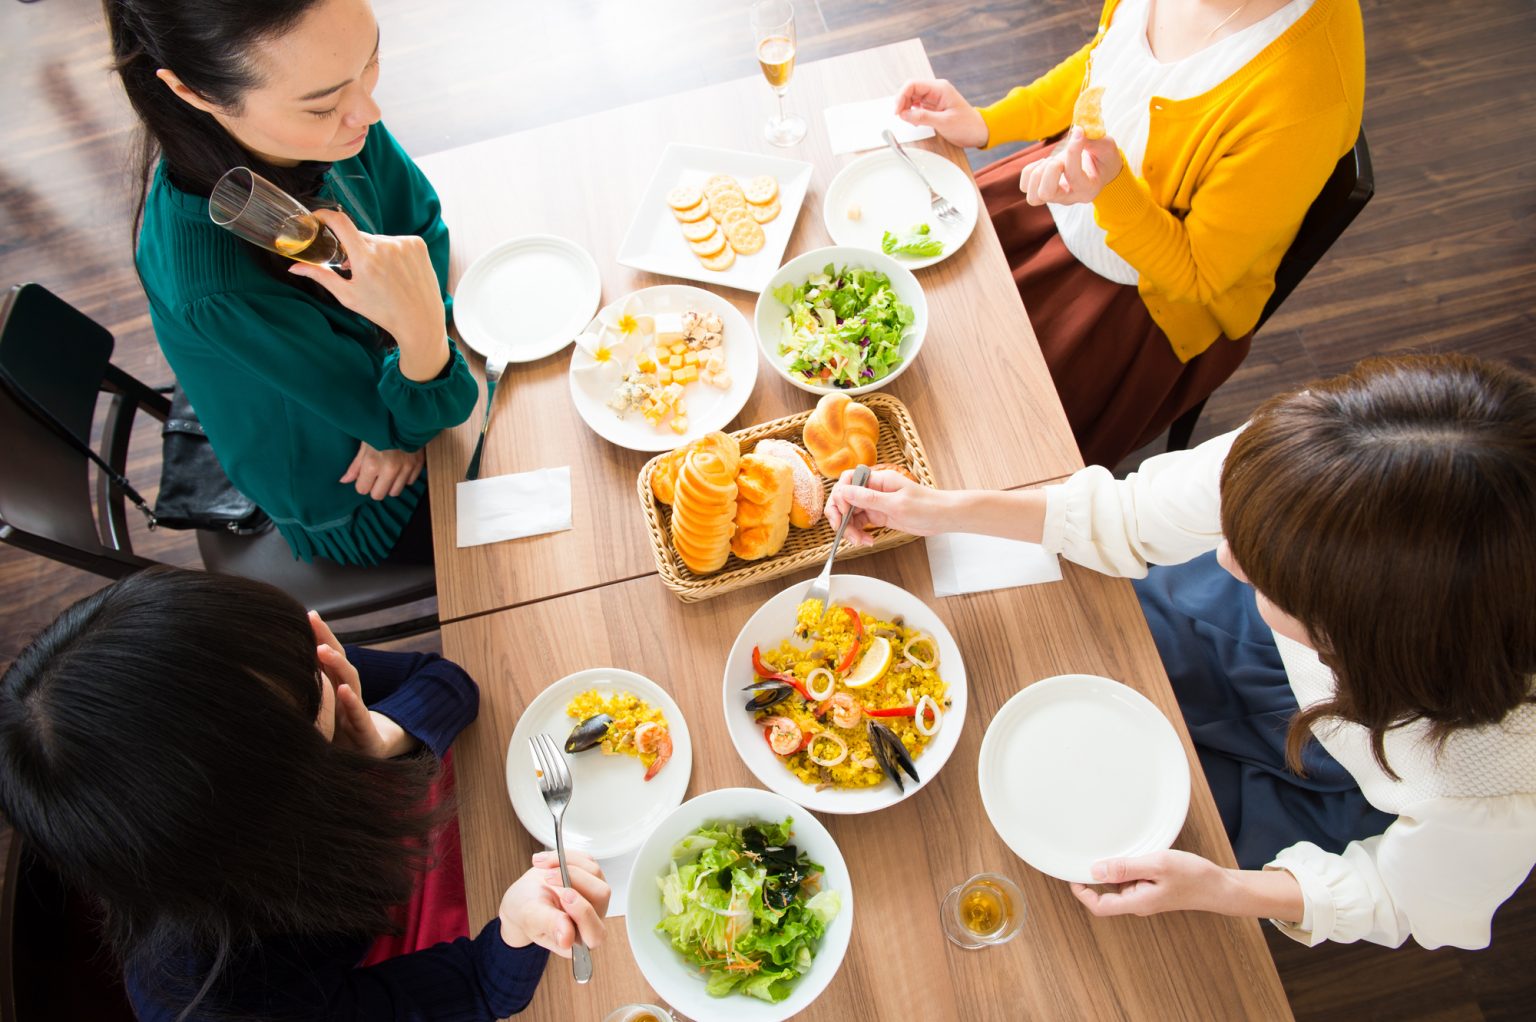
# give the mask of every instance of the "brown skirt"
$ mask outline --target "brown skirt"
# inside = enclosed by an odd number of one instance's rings
[[[1177,418],[1209,395],[1240,366],[1249,349],[1252,333],[1234,341],[1221,337],[1201,355],[1181,364],[1165,334],[1152,319],[1136,287],[1110,281],[1078,262],[1065,246],[1046,207],[1028,205],[1017,183],[1023,167],[1047,154],[1049,143],[1040,143],[983,168],[975,176],[1085,462],[1111,466],[1154,439]]]

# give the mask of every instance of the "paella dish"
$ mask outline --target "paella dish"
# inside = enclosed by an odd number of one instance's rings
[[[567,753],[579,753],[597,747],[606,755],[629,755],[638,758],[647,769],[644,778],[647,782],[657,775],[671,757],[674,747],[664,714],[632,693],[622,691],[608,692],[594,689],[577,694],[566,707],[566,715],[578,721],[563,745]]]
[[[874,788],[889,779],[904,791],[904,777],[919,781],[916,761],[939,732],[951,703],[938,660],[938,643],[934,637],[907,626],[900,617],[886,620],[842,604],[824,608],[819,600],[807,600],[798,607],[795,631],[774,649],[753,648],[754,681],[745,687],[745,708],[762,729],[765,742],[793,775],[814,788]]]

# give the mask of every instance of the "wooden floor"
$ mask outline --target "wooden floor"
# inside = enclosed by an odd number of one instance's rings
[[[1469,352],[1536,368],[1536,6],[1528,0],[1488,0],[1451,6],[1438,0],[1367,0],[1364,7],[1368,50],[1366,124],[1375,163],[1377,196],[1362,216],[1256,340],[1246,366],[1210,401],[1196,439],[1233,427],[1263,398],[1376,353],[1415,349]],[[377,0],[385,68],[377,95],[394,134],[417,156],[624,103],[756,72],[743,0],[574,0],[537,4],[487,0]],[[170,379],[153,339],[130,259],[129,112],[116,81],[105,71],[106,47],[97,0],[45,0],[0,6],[0,285],[35,279],[107,325],[118,336],[117,364],[153,384]],[[1272,944],[1299,1019],[1475,1019],[1532,1018],[1536,948],[1536,886],[1530,885],[1496,919],[1494,947],[1482,953],[1335,946],[1307,950],[1276,936]],[[1094,0],[962,3],[957,0],[813,0],[799,4],[800,59],[809,60],[915,36],[922,37],[936,70],[980,103],[1043,71],[1090,35],[1100,7]],[[8,662],[31,633],[101,581],[0,548],[0,663]],[[197,563],[186,536],[139,534],[138,549],[180,564]],[[136,437],[131,477],[152,492],[158,440],[147,426]],[[614,173],[648,174],[614,152]]]

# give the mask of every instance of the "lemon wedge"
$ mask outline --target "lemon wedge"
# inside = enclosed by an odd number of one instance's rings
[[[843,681],[844,686],[851,688],[863,688],[883,676],[891,665],[893,655],[889,640],[877,636],[870,640],[868,647],[861,660]]]

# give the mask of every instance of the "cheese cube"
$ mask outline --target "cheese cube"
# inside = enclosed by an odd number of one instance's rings
[[[660,313],[654,316],[657,343],[664,348],[669,348],[673,344],[683,342],[682,315],[677,313]]]
[[[654,373],[657,367],[655,359],[650,353],[643,353],[638,356],[636,365],[638,370],[642,373]]]
[[[688,426],[688,419],[684,416],[680,415],[675,417],[671,421],[670,426],[674,433],[681,435],[687,432]]]
[[[682,354],[674,354],[668,357],[667,363],[674,371],[683,366],[684,363]]]
[[[696,380],[698,376],[698,369],[696,365],[688,365],[673,371],[673,382],[680,384],[685,384]]]
[[[681,340],[670,345],[670,350],[673,355],[681,355],[689,350],[687,344]]]
[[[672,383],[673,371],[670,367],[664,365],[660,367],[657,373],[657,377],[659,385],[666,385]]]
[[[690,350],[683,355],[684,365],[691,366],[698,364],[698,356],[697,352]]]

